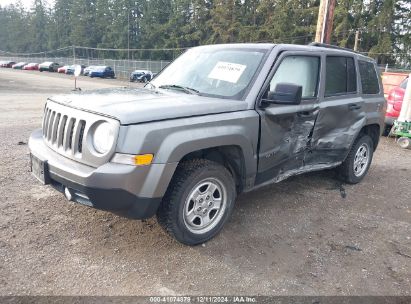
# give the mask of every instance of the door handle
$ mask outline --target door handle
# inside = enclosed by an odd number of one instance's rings
[[[302,111],[304,112],[299,112],[296,114],[300,117],[307,118],[312,116],[312,112],[306,111]]]
[[[362,106],[357,104],[349,104],[348,106],[349,110],[357,110],[361,109]]]

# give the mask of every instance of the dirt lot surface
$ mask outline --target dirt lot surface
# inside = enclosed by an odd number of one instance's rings
[[[179,244],[164,233],[154,219],[143,221],[130,220],[67,201],[62,194],[40,184],[30,174],[27,141],[31,131],[40,127],[42,111],[46,97],[55,93],[70,91],[74,82],[68,76],[45,73],[15,71],[0,69],[0,152],[2,157],[0,167],[0,295],[215,295],[219,294],[278,295],[411,295],[411,150],[403,150],[396,146],[393,139],[382,138],[369,173],[361,184],[353,186],[339,184],[331,171],[302,175],[239,197],[233,216],[222,232],[214,239],[202,246],[190,247]],[[84,89],[126,85],[112,80],[86,80],[82,78],[78,84]]]

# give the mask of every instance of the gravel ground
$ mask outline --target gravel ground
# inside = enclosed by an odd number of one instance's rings
[[[72,88],[74,82],[68,76],[45,73],[16,71],[0,69],[0,132],[2,160],[0,166],[0,295],[216,295],[220,294],[277,295],[411,295],[411,150],[402,150],[389,138],[382,138],[369,173],[362,183],[354,186],[340,184],[334,177],[333,170],[302,175],[239,197],[234,214],[220,235],[203,246],[189,247],[179,244],[164,233],[153,219],[142,221],[131,220],[69,202],[62,195],[47,187],[42,186],[30,175],[27,142],[31,130],[40,127],[43,107],[47,96],[60,92],[66,92]],[[118,81],[80,78],[79,85],[84,89],[126,85]]]

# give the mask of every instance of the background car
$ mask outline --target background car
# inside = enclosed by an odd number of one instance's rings
[[[39,64],[37,63],[29,63],[22,68],[24,70],[38,70],[39,68]]]
[[[387,108],[385,116],[385,126],[384,135],[388,135],[393,125],[395,120],[399,117],[401,110],[404,97],[406,88],[408,83],[408,77],[402,81],[400,85],[391,89],[388,95],[387,100]]]
[[[70,65],[72,66],[68,66],[66,70],[66,74],[71,75],[73,75],[75,70],[76,65]],[[81,74],[84,74],[85,70],[87,67],[85,65],[81,65]]]
[[[17,62],[11,61],[3,61],[0,63],[0,67],[9,68],[10,68]]]
[[[19,62],[15,64],[11,67],[14,69],[21,69],[28,63],[26,62]]]
[[[58,74],[59,73],[63,73],[65,74],[67,70],[70,66],[66,65],[64,66],[62,66],[57,69]]]
[[[145,83],[149,81],[153,78],[153,74],[151,71],[147,70],[136,70],[130,74],[130,81],[132,82],[136,81]]]
[[[52,72],[56,72],[60,66],[58,63],[52,62],[44,62],[39,65],[39,70],[40,72],[47,71]]]
[[[88,66],[90,67],[86,67],[83,72],[84,76],[89,76],[90,72],[94,69],[98,67],[99,66]]]
[[[97,67],[96,67],[90,71],[89,76],[93,78],[93,77],[108,78],[115,78],[115,74],[112,68],[108,66],[99,66]]]

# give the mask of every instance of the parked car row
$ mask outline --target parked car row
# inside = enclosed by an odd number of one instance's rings
[[[47,71],[52,72],[62,73],[71,75],[74,74],[75,65],[65,65],[63,66],[58,63],[49,61],[41,63],[42,64],[37,63],[19,62],[17,63],[13,61],[0,61],[0,67],[17,69],[26,70],[37,70],[41,72]],[[86,67],[85,65],[81,65],[82,71],[82,75],[93,77],[108,78],[115,78],[115,72],[111,67],[107,66],[92,66]]]
[[[37,70],[41,72],[45,71],[61,73],[70,75],[74,75],[75,65],[65,65],[63,66],[55,62],[46,61],[40,64],[38,63],[23,62],[5,61],[0,61],[0,67],[11,68],[15,69],[28,70]],[[109,66],[89,66],[81,65],[82,70],[81,74],[92,78],[96,77],[105,78],[115,78],[115,73],[113,69]],[[154,78],[155,74],[151,71],[147,70],[136,70],[131,73],[130,78],[130,82],[140,82],[145,83],[150,81]]]

